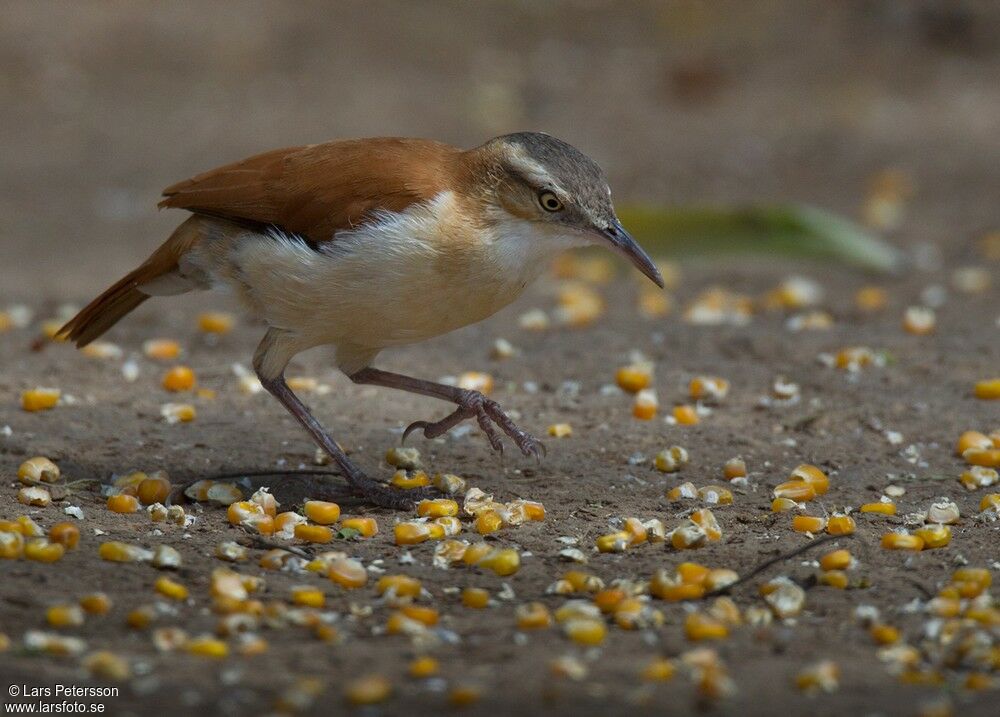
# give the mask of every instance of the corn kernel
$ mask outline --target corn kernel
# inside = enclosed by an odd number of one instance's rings
[[[713,485],[710,485],[699,488],[698,495],[700,499],[711,505],[727,505],[733,503],[733,494],[729,489],[721,486]]]
[[[687,639],[693,641],[724,639],[728,636],[728,627],[722,622],[704,613],[693,612],[686,615],[684,626]]]
[[[578,644],[592,646],[600,645],[604,641],[607,632],[607,628],[604,622],[599,619],[587,618],[576,618],[566,621],[563,626],[564,632],[569,639]]]
[[[956,583],[963,582],[971,582],[979,585],[984,589],[989,588],[992,583],[992,577],[990,571],[983,568],[963,567],[955,570],[952,574],[951,580]]]
[[[436,625],[439,619],[439,613],[436,609],[426,606],[410,604],[404,604],[399,609],[401,614],[426,626],[432,626]]]
[[[51,494],[48,489],[37,486],[28,486],[21,488],[18,492],[18,501],[25,505],[40,507],[46,507],[50,505],[52,501]]]
[[[947,546],[951,538],[951,530],[949,526],[936,524],[926,526],[913,531],[913,534],[923,540],[923,545],[922,549],[932,549]]]
[[[56,482],[60,477],[60,470],[57,465],[49,459],[45,457],[38,456],[29,459],[21,463],[18,470],[18,477],[22,483],[29,484],[40,482]]]
[[[143,351],[146,356],[153,359],[162,360],[172,360],[177,358],[180,354],[181,349],[179,343],[171,339],[151,339],[143,343]]]
[[[476,566],[490,570],[500,576],[508,576],[517,572],[520,566],[520,557],[517,551],[512,548],[492,550],[476,562]]]
[[[691,515],[690,519],[696,526],[700,527],[705,534],[708,540],[713,541],[721,539],[722,535],[722,531],[714,514],[707,508],[695,510]]]
[[[330,525],[336,523],[340,516],[340,506],[336,503],[326,501],[308,500],[303,503],[303,512],[306,518],[320,525]]]
[[[412,489],[424,487],[430,485],[431,481],[427,474],[421,470],[416,471],[411,475],[407,475],[405,470],[400,469],[396,471],[390,481],[394,487],[402,489]]]
[[[224,641],[208,636],[203,636],[189,640],[185,646],[187,652],[194,655],[216,659],[221,659],[227,657],[229,652],[228,646]]]
[[[412,545],[421,543],[431,538],[431,532],[430,528],[426,523],[414,522],[401,522],[394,525],[394,539],[396,545]]]
[[[793,470],[789,477],[791,481],[798,480],[803,481],[812,485],[815,491],[816,495],[823,495],[828,491],[829,485],[829,480],[826,474],[814,465],[802,464]]]
[[[108,509],[117,513],[133,513],[138,511],[140,506],[139,501],[135,496],[124,494],[117,494],[108,497],[107,502]]]
[[[457,516],[458,512],[458,505],[456,501],[449,499],[435,499],[433,500],[422,500],[417,506],[417,514],[422,517],[430,517],[434,518],[443,517]]]
[[[820,559],[820,566],[824,571],[837,570],[844,570],[850,567],[853,563],[853,559],[849,551],[845,549],[839,549],[825,554]]]
[[[427,656],[420,656],[411,661],[408,667],[408,672],[411,677],[418,679],[423,679],[432,677],[439,672],[440,666],[439,662],[434,658]]]
[[[345,695],[348,702],[355,705],[368,705],[380,703],[388,699],[392,692],[392,685],[388,679],[380,675],[368,675],[353,680],[346,686]]]
[[[819,584],[833,587],[839,589],[845,589],[849,583],[847,575],[841,570],[834,569],[832,570],[825,570],[821,572],[817,579]]]
[[[962,456],[967,450],[972,449],[981,450],[988,449],[993,447],[993,442],[989,436],[977,431],[965,431],[960,436],[956,445],[956,454]]]
[[[46,619],[49,625],[56,628],[78,627],[83,625],[84,621],[84,612],[78,605],[56,605],[49,607],[46,611]]]
[[[470,371],[464,373],[459,376],[456,384],[459,388],[466,390],[475,391],[488,395],[494,390],[494,380],[492,376],[486,373],[474,371]]]
[[[188,589],[183,585],[164,576],[162,576],[155,581],[154,586],[155,590],[162,595],[173,600],[179,601],[183,601],[187,599],[189,595]]]
[[[924,543],[923,539],[917,535],[904,533],[893,532],[883,535],[881,541],[881,546],[886,549],[899,550],[907,550],[918,551],[923,549]]]
[[[828,519],[826,527],[827,533],[831,535],[846,535],[855,533],[856,525],[854,519],[848,515],[836,513]]]
[[[680,446],[674,446],[659,452],[654,459],[654,467],[661,472],[668,473],[676,472],[689,462],[689,455],[686,449]]]
[[[444,474],[438,473],[433,476],[432,481],[433,485],[440,491],[447,494],[452,495],[460,494],[465,492],[466,481],[459,476],[452,474]]]
[[[420,596],[422,587],[420,581],[409,576],[399,574],[395,575],[386,575],[381,577],[377,583],[376,590],[379,595],[384,595],[388,594],[395,598],[415,598]]]
[[[294,604],[315,608],[322,608],[325,604],[325,595],[320,589],[310,586],[295,586],[291,588],[291,599]]]
[[[128,662],[123,658],[108,651],[97,651],[87,656],[81,664],[93,677],[106,680],[119,681],[128,679],[132,673]]]
[[[742,458],[737,457],[727,460],[724,465],[723,472],[724,477],[728,480],[732,480],[740,478],[746,478],[748,474],[745,462]]]
[[[879,502],[862,504],[859,509],[861,513],[874,513],[888,515],[895,515],[897,510],[894,502],[881,501]]]
[[[17,517],[15,522],[20,527],[19,531],[25,538],[34,537],[41,537],[45,535],[45,532],[28,516],[22,515]]]
[[[1000,377],[987,380],[980,381],[975,384],[973,391],[974,397],[985,400],[995,400],[1000,399]]]
[[[656,572],[651,580],[649,587],[650,593],[657,598],[670,602],[676,602],[688,600],[697,600],[704,596],[706,589],[703,583],[687,582],[673,578],[666,571],[661,569]]]
[[[804,532],[815,533],[823,530],[826,525],[826,519],[822,517],[803,515],[795,515],[792,520],[792,529],[798,532]]]
[[[168,370],[164,375],[162,381],[163,388],[169,391],[174,392],[187,391],[193,388],[195,384],[195,375],[192,369],[186,366],[175,366]]]
[[[100,615],[107,614],[111,607],[111,603],[110,598],[104,593],[98,592],[86,595],[81,598],[79,602],[81,607],[86,613]]]
[[[261,487],[255,491],[253,495],[250,497],[249,502],[258,505],[267,516],[275,517],[277,513],[278,503],[267,487]]]
[[[915,335],[928,335],[934,333],[936,326],[936,315],[932,308],[912,306],[906,309],[902,323],[904,330],[909,333]]]
[[[206,333],[219,334],[228,333],[233,327],[235,319],[231,314],[223,312],[203,312],[197,318],[197,322],[199,330]]]
[[[951,618],[956,617],[961,613],[962,603],[958,598],[951,598],[938,596],[928,601],[927,606],[928,612],[938,617],[945,618]]]
[[[632,543],[632,535],[626,531],[620,531],[604,535],[597,538],[596,542],[596,546],[599,552],[605,553],[614,552],[624,552]]]
[[[680,527],[671,532],[671,545],[676,549],[692,549],[700,547],[708,540],[708,534],[699,524],[692,523]],[[721,530],[719,534],[721,537]]]
[[[698,491],[692,482],[686,482],[677,486],[676,486],[667,492],[666,497],[671,500],[677,500],[694,498],[698,497]]]
[[[156,610],[151,606],[147,605],[131,610],[126,616],[126,624],[133,629],[146,629],[156,618]]]
[[[23,410],[31,412],[46,410],[51,409],[56,406],[61,395],[61,390],[53,388],[39,388],[24,391],[21,395],[21,405]]]
[[[885,291],[879,287],[869,286],[858,290],[854,298],[855,304],[859,310],[870,312],[878,311],[884,309],[888,302],[888,297]]]
[[[796,687],[804,692],[813,693],[821,691],[826,692],[835,692],[839,687],[840,670],[837,664],[829,660],[823,660],[806,668],[797,674],[795,680]]]
[[[781,497],[773,499],[771,506],[771,511],[775,513],[787,512],[792,510],[803,509],[802,505],[791,499],[786,497]]]
[[[76,548],[79,542],[80,535],[78,529],[75,524],[68,522],[55,523],[50,529],[49,534],[49,540],[54,543],[62,544],[65,548],[70,550]]]
[[[651,385],[652,381],[652,367],[650,364],[643,363],[626,366],[618,369],[615,376],[616,384],[624,391],[634,394]]]
[[[362,587],[367,584],[368,577],[367,572],[361,563],[357,560],[346,558],[340,558],[330,562],[328,572],[328,576],[333,582],[346,589],[353,589]]]
[[[192,405],[187,403],[166,403],[161,406],[161,415],[168,424],[185,423],[193,421],[197,418],[196,408]]]
[[[145,505],[150,505],[156,503],[162,503],[166,502],[171,492],[172,488],[170,481],[162,474],[155,474],[142,480],[138,485],[136,489],[136,494],[139,500]]]
[[[775,486],[773,493],[775,498],[786,498],[797,502],[812,501],[816,496],[816,490],[813,484],[802,480],[792,480]]]
[[[650,420],[656,415],[659,404],[656,393],[651,389],[643,389],[636,393],[633,401],[632,412],[633,416],[640,420]]]
[[[420,467],[420,454],[417,448],[391,447],[386,453],[385,460],[388,465],[405,470],[413,470]]]
[[[518,628],[523,630],[534,629],[541,629],[549,627],[552,623],[552,615],[548,609],[544,604],[537,602],[530,602],[518,606],[515,610],[515,614]]]
[[[700,423],[700,419],[695,408],[689,405],[678,405],[673,408],[673,418],[678,425],[692,425]]]
[[[464,606],[475,609],[481,609],[487,607],[489,602],[490,597],[488,591],[480,588],[468,587],[463,589],[461,596],[462,602]]]
[[[1000,448],[994,448],[990,449],[969,449],[962,455],[966,463],[973,466],[991,468],[1000,468]]]
[[[659,657],[651,659],[640,671],[640,679],[647,682],[665,682],[671,680],[674,676],[676,672],[676,666],[675,662],[666,658]]]
[[[960,480],[965,488],[969,490],[974,490],[981,487],[987,487],[1000,481],[1000,473],[992,468],[980,466],[974,466],[961,474]]]
[[[733,570],[725,568],[717,568],[709,571],[704,581],[703,585],[707,591],[714,591],[733,584],[739,579],[739,575]]]
[[[493,549],[488,543],[480,542],[464,548],[462,552],[461,559],[466,565],[475,565],[481,559],[493,551]]]
[[[725,379],[717,377],[705,376],[697,376],[690,381],[689,390],[689,396],[694,400],[711,400],[720,401],[725,398],[729,390],[729,382]]]
[[[572,436],[572,428],[571,424],[563,422],[549,425],[547,429],[547,434],[552,437],[557,438],[564,438]]]
[[[889,645],[897,642],[900,638],[900,634],[897,628],[886,624],[874,624],[869,630],[870,635],[875,642],[880,645]]]
[[[33,539],[28,541],[24,544],[23,553],[24,558],[30,560],[47,563],[55,562],[61,559],[66,551],[63,544],[51,542],[43,539]]]
[[[341,529],[357,530],[361,537],[366,538],[372,537],[378,533],[378,528],[376,520],[371,517],[346,517],[341,520]]]
[[[621,588],[610,588],[601,590],[594,594],[593,601],[600,611],[605,614],[614,613],[624,600],[626,599],[627,595]]]

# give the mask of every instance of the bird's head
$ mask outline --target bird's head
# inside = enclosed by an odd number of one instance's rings
[[[479,171],[486,180],[483,184],[485,199],[502,211],[533,224],[542,235],[555,235],[572,238],[582,244],[595,244],[607,247],[624,256],[652,281],[662,288],[663,280],[654,262],[622,226],[616,215],[607,178],[596,162],[569,144],[544,133],[524,132],[497,137],[473,151],[478,159]]]

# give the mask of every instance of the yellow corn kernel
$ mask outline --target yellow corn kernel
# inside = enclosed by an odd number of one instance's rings
[[[142,480],[138,485],[136,489],[136,496],[143,505],[151,505],[157,503],[165,503],[169,497],[172,489],[169,479],[164,474],[155,474]]]
[[[81,664],[93,677],[106,680],[121,681],[128,679],[131,674],[131,667],[125,659],[109,651],[97,651],[88,655]]]
[[[907,550],[918,551],[923,549],[924,545],[923,539],[917,535],[904,533],[893,532],[882,535],[881,546],[886,549],[899,550]]]
[[[224,312],[203,312],[197,318],[197,322],[199,330],[206,333],[221,334],[228,333],[233,327],[235,319],[231,314]]]
[[[839,549],[827,553],[820,558],[820,566],[824,571],[837,570],[845,570],[852,565],[853,559],[849,551],[845,549]]]
[[[333,533],[331,529],[325,526],[319,525],[299,524],[294,527],[294,535],[296,539],[307,542],[318,543],[328,543],[332,541],[333,537]]]
[[[303,505],[303,514],[310,520],[315,523],[322,525],[330,525],[336,523],[340,516],[341,511],[339,505],[333,502],[314,500],[306,500]]]
[[[814,465],[806,464],[802,464],[795,468],[790,475],[789,480],[800,480],[812,485],[815,491],[816,495],[823,495],[828,491],[829,485],[829,480],[826,474]]]
[[[739,575],[733,570],[725,568],[717,568],[709,571],[703,584],[706,590],[710,591],[714,591],[730,585],[734,583],[739,579]]]
[[[673,446],[660,452],[654,457],[654,467],[661,472],[670,473],[678,471],[689,462],[689,455],[686,449],[680,446]]]
[[[980,511],[984,512],[991,510],[1000,513],[1000,493],[992,493],[984,496],[981,500],[979,506]]]
[[[607,627],[603,620],[592,618],[581,618],[573,618],[564,623],[563,628],[564,632],[569,639],[578,644],[592,646],[600,645],[606,637]]]
[[[703,531],[709,541],[715,541],[721,539],[723,533],[713,512],[706,508],[695,510],[690,516],[690,520]]]
[[[963,567],[955,570],[952,575],[952,581],[956,583],[963,582],[969,582],[978,584],[985,589],[990,587],[992,583],[991,573],[985,568]]]
[[[594,594],[593,601],[600,611],[605,614],[614,613],[627,596],[626,592],[620,588],[609,588],[601,590]]]
[[[812,483],[801,480],[791,480],[775,487],[773,492],[774,498],[786,498],[798,502],[811,501],[817,496],[815,487]]]
[[[433,518],[444,517],[457,516],[458,512],[458,505],[455,500],[443,499],[423,500],[417,505],[417,514],[422,517],[429,517]]]
[[[698,495],[700,499],[711,505],[725,505],[732,504],[733,500],[733,494],[729,489],[721,486],[713,485],[709,485],[698,488]]]
[[[278,504],[275,498],[266,487],[261,487],[250,497],[249,502],[256,504],[262,509],[265,514],[273,518],[277,513]]]
[[[707,531],[697,524],[693,523],[679,527],[671,532],[670,541],[674,549],[691,549],[701,547],[705,543],[708,538]],[[721,537],[721,530],[719,534]]]
[[[135,496],[124,494],[116,494],[108,497],[107,502],[108,509],[117,513],[133,513],[138,511],[140,506],[139,501]]]
[[[723,468],[723,475],[728,480],[733,480],[741,478],[746,478],[748,474],[745,462],[742,458],[736,457],[726,461]]]
[[[729,390],[729,382],[725,379],[717,377],[705,376],[697,376],[691,380],[689,387],[689,395],[692,400],[714,400],[719,401],[725,398]]]
[[[386,677],[379,675],[367,675],[350,681],[346,686],[345,695],[347,702],[357,706],[376,704],[387,700],[392,692],[392,684]]]
[[[86,613],[100,615],[107,614],[111,607],[111,603],[110,598],[104,593],[98,592],[86,595],[81,598],[79,602],[81,607]]]
[[[707,614],[693,611],[686,616],[684,626],[687,639],[693,641],[723,639],[728,636],[728,628],[725,623]]]
[[[973,393],[976,398],[987,400],[995,400],[1000,399],[1000,377],[977,382],[974,387]]]
[[[888,294],[881,288],[873,286],[868,286],[860,289],[856,292],[854,299],[856,307],[863,311],[873,312],[884,309],[888,302]]]
[[[645,525],[637,518],[633,517],[629,517],[624,520],[623,526],[624,532],[628,533],[630,537],[630,545],[636,545],[641,544],[646,542],[648,538],[648,531]]]
[[[821,691],[826,692],[835,692],[839,687],[840,670],[837,664],[829,660],[823,660],[804,669],[797,674],[795,680],[796,687],[804,692],[813,693]]]
[[[291,588],[291,597],[294,604],[315,608],[322,608],[325,604],[325,596],[321,589],[310,586],[295,586]]]
[[[665,682],[671,680],[674,676],[676,672],[676,665],[674,661],[663,657],[656,657],[645,664],[640,672],[640,679],[647,682]]]
[[[790,498],[784,497],[780,497],[774,499],[771,505],[771,511],[775,513],[785,512],[802,508],[800,504]]]
[[[396,598],[416,598],[421,594],[422,586],[420,581],[407,575],[397,574],[395,575],[385,575],[380,578],[376,585],[377,594],[382,595],[389,594]]]
[[[168,424],[184,423],[194,421],[197,416],[197,412],[194,406],[188,403],[166,403],[161,406],[161,415]]]
[[[571,424],[563,422],[564,423],[557,423],[549,425],[547,429],[547,434],[552,437],[557,438],[564,438],[572,436],[572,428]]]
[[[21,397],[21,405],[23,410],[31,412],[46,410],[51,409],[57,405],[61,395],[61,390],[53,388],[42,388],[40,387],[22,392]]]
[[[530,602],[519,605],[515,610],[515,615],[518,628],[523,630],[548,628],[552,623],[552,616],[550,611],[543,603],[537,602]]]
[[[179,343],[171,339],[151,339],[143,343],[143,351],[146,356],[153,359],[162,360],[172,360],[177,358],[180,354],[181,348]]]
[[[616,372],[615,380],[618,386],[623,390],[629,393],[636,393],[652,384],[652,365],[643,363],[641,364],[635,364],[619,368]]]
[[[78,605],[56,605],[49,607],[46,611],[46,620],[50,626],[56,628],[78,627],[84,624],[84,612]]]
[[[700,419],[697,412],[693,406],[687,405],[678,405],[673,408],[672,415],[676,423],[680,425],[694,425],[699,423]]]
[[[186,643],[185,648],[188,653],[199,656],[217,659],[227,658],[229,651],[227,643],[219,639],[207,636],[202,636],[190,640]]]
[[[658,571],[654,576],[650,584],[650,593],[657,598],[670,602],[677,602],[691,600],[697,600],[703,597],[706,591],[704,584],[700,583],[687,583],[676,580],[667,575],[665,571]]]
[[[698,496],[698,492],[693,483],[689,482],[686,482],[671,489],[667,492],[666,497],[671,500],[677,500],[695,498]]]
[[[898,629],[890,625],[880,623],[871,626],[869,632],[872,638],[877,644],[884,645],[889,645],[895,643],[899,640],[900,636]]]
[[[462,523],[456,516],[446,516],[434,519],[433,523],[442,527],[445,536],[451,536],[458,535],[462,529]]]
[[[376,520],[371,517],[346,517],[341,520],[341,529],[357,530],[360,536],[364,538],[372,537],[378,533],[378,526]]]
[[[162,381],[163,388],[172,392],[188,391],[194,387],[196,382],[195,375],[192,369],[186,366],[175,366],[168,370],[164,375]]]
[[[37,486],[28,486],[21,488],[18,492],[18,501],[25,505],[40,507],[46,507],[51,504],[52,498],[48,489]]]
[[[855,533],[856,525],[854,519],[848,515],[836,513],[828,519],[826,527],[827,533],[831,535],[846,535]]]
[[[491,552],[493,549],[488,543],[480,542],[466,547],[462,553],[461,560],[467,565],[475,565],[481,559]]]
[[[438,673],[440,668],[439,661],[433,657],[425,656],[420,656],[411,661],[408,667],[408,672],[410,676],[416,679],[423,679],[432,677]]]
[[[928,601],[927,606],[927,610],[933,615],[943,618],[951,618],[956,617],[960,614],[962,607],[961,601],[957,598],[937,596]]]
[[[476,562],[476,566],[490,570],[500,576],[508,576],[517,572],[520,566],[520,558],[519,553],[515,550],[510,548],[493,550]]]
[[[435,626],[439,620],[439,614],[438,610],[426,606],[410,604],[404,604],[399,609],[401,614],[411,620],[414,620],[426,626]]]
[[[18,477],[21,482],[27,484],[31,484],[39,482],[56,482],[61,476],[60,470],[56,464],[46,457],[37,456],[29,459],[21,463],[18,470]]]
[[[480,688],[474,685],[457,685],[452,687],[448,694],[448,702],[451,707],[456,708],[462,708],[474,704],[480,700],[482,695]]]
[[[55,524],[50,528],[49,537],[50,542],[62,544],[66,549],[72,549],[76,548],[79,542],[80,536],[79,530],[75,524],[68,522],[60,522]]]
[[[879,502],[867,503],[860,506],[859,510],[863,513],[872,513],[888,515],[895,515],[898,510],[894,502],[881,501]]]
[[[466,481],[459,476],[452,474],[444,474],[438,473],[433,476],[432,481],[433,485],[441,492],[451,495],[457,495],[465,492]]]
[[[189,595],[188,589],[183,585],[164,576],[161,576],[155,581],[154,586],[155,590],[162,595],[173,600],[182,601],[187,599]]]
[[[149,605],[145,605],[130,611],[126,616],[126,624],[133,629],[144,629],[150,625],[156,618],[157,614],[155,608]]]
[[[456,384],[459,388],[472,391],[477,391],[488,395],[494,390],[494,380],[492,376],[486,373],[474,371],[470,371],[464,373],[459,376]]]
[[[632,407],[632,413],[634,417],[640,420],[650,420],[656,415],[659,404],[656,393],[651,389],[643,389],[635,394]]]
[[[913,534],[923,540],[923,545],[922,549],[932,549],[946,546],[950,543],[951,535],[951,528],[947,525],[933,524],[914,530]]]
[[[845,589],[849,583],[847,575],[842,570],[834,569],[822,571],[817,578],[817,582],[822,585],[826,585],[840,589]]]
[[[605,553],[614,552],[624,552],[632,543],[632,535],[626,531],[620,531],[603,535],[597,538],[596,542],[596,546],[599,552]]]
[[[28,516],[22,515],[17,517],[15,522],[19,527],[19,531],[25,538],[34,537],[41,537],[45,535],[45,532]]]
[[[44,539],[33,539],[28,541],[24,544],[23,553],[24,558],[30,560],[47,563],[55,562],[61,559],[65,553],[65,549],[63,545],[59,543],[55,543]]]
[[[981,466],[974,466],[968,470],[963,472],[960,476],[960,481],[967,490],[974,490],[981,487],[986,487],[994,484],[1000,481],[1000,473],[993,468]]]
[[[792,518],[792,529],[798,532],[806,532],[815,533],[823,530],[826,525],[826,519],[818,516],[797,515]]]
[[[1000,448],[993,448],[989,449],[969,449],[962,455],[968,465],[989,468],[1000,468]]]
[[[490,599],[489,592],[484,589],[472,587],[467,587],[462,590],[461,596],[462,602],[464,606],[475,609],[481,609],[487,607]]]
[[[402,489],[412,489],[424,487],[430,485],[431,481],[429,477],[424,471],[420,470],[415,471],[412,475],[408,475],[405,470],[401,469],[395,472],[390,482],[395,487]]]
[[[988,449],[993,447],[993,441],[986,435],[980,432],[970,430],[962,433],[959,438],[956,444],[956,455],[961,456],[968,450],[972,449],[981,450]]]
[[[413,522],[399,522],[394,527],[394,539],[396,545],[412,545],[421,543],[431,538],[431,530],[429,525],[425,523]]]
[[[928,335],[933,334],[936,328],[936,315],[932,308],[912,306],[906,309],[902,322],[902,326],[906,332],[915,335]]]
[[[414,470],[420,467],[421,460],[419,450],[415,448],[397,447],[392,447],[386,451],[385,460],[388,465],[405,470]]]
[[[359,561],[348,558],[340,558],[331,561],[329,566],[327,575],[331,581],[346,589],[353,589],[362,587],[367,584],[368,576],[367,572],[364,567]]]

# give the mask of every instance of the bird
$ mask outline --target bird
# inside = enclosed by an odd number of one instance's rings
[[[541,457],[541,441],[517,426],[497,402],[480,392],[381,370],[371,365],[382,350],[431,338],[487,318],[516,299],[558,254],[575,247],[598,244],[622,255],[661,289],[664,283],[656,264],[627,232],[616,215],[607,176],[595,161],[568,143],[543,132],[520,132],[496,137],[468,150],[432,140],[390,137],[339,140],[272,150],[211,170],[165,188],[158,206],[190,213],[148,259],[94,299],[60,329],[59,335],[83,348],[148,299],[202,290],[231,292],[267,328],[253,355],[253,368],[263,387],[276,398],[332,460],[355,492],[372,505],[401,509],[434,494],[433,488],[399,490],[369,476],[351,460],[285,381],[284,369],[296,354],[316,346],[332,346],[334,365],[355,383],[394,388],[454,403],[454,411],[440,420],[411,423],[402,438],[419,429],[428,439],[440,436],[466,419],[475,419],[494,450],[503,452],[503,434],[527,456]]]

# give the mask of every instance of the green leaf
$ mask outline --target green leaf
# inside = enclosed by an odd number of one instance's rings
[[[664,208],[647,205],[626,205],[618,212],[623,224],[647,250],[653,253],[678,255],[749,254],[837,261],[871,271],[892,272],[899,268],[901,257],[899,251],[872,233],[844,217],[815,207],[800,205],[703,208],[685,207]]]
[[[361,535],[361,532],[355,528],[346,527],[339,529],[335,536],[339,539],[349,540]]]

